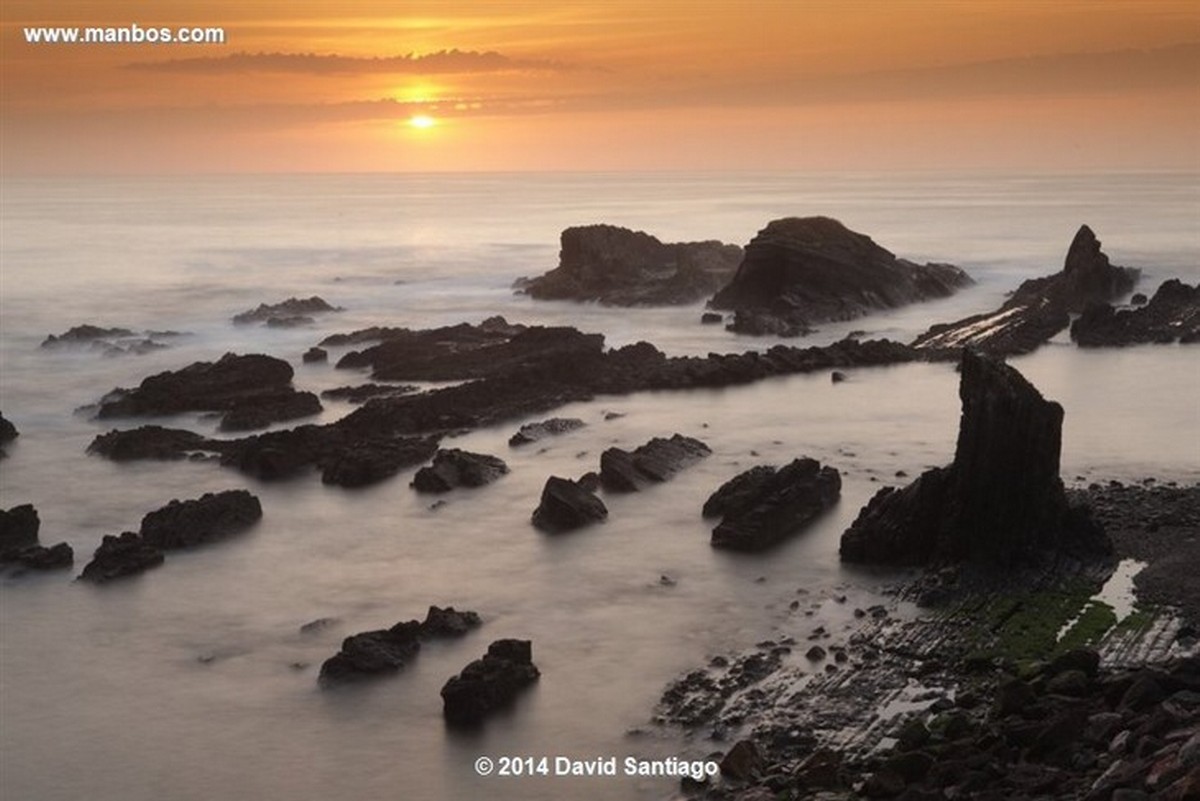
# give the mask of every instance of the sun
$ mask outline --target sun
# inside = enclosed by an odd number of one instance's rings
[[[419,129],[428,129],[434,127],[437,121],[433,117],[424,114],[411,116],[408,121],[408,126]]]

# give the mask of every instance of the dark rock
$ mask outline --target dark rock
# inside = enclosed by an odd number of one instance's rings
[[[20,435],[13,423],[5,418],[0,413],[0,459],[7,455],[3,448],[3,446],[15,440]]]
[[[146,459],[163,460],[173,460],[185,458],[192,452],[201,451],[221,446],[214,441],[192,432],[178,429],[169,429],[153,424],[134,429],[121,431],[115,430],[97,436],[89,446],[86,452],[103,456],[116,462]]]
[[[820,661],[826,657],[826,653],[825,649],[818,645],[814,645],[807,650],[805,657],[811,661]]]
[[[132,532],[124,532],[119,536],[105,535],[100,546],[96,550],[92,559],[84,568],[79,578],[86,581],[101,583],[139,573],[162,564],[165,557],[160,549],[145,542],[139,534]]]
[[[913,564],[970,559],[991,566],[1006,565],[1033,559],[1047,551],[1092,555],[1111,553],[1111,543],[1084,509],[1069,507],[1059,473],[1063,409],[1059,404],[1045,400],[1014,368],[964,350],[961,365],[960,396],[963,408],[954,462],[950,467],[929,470],[904,489],[885,488],[875,495],[842,537],[841,554],[845,561]]]
[[[947,264],[918,264],[896,257],[864,235],[850,230],[837,221],[823,216],[774,220],[747,245],[745,256],[732,281],[710,300],[711,308],[736,311],[731,330],[744,333],[792,336],[808,332],[814,323],[852,319],[879,309],[892,308],[927,299],[947,296],[972,282],[962,270]]]
[[[1152,675],[1144,675],[1137,677],[1120,700],[1119,709],[1137,712],[1142,712],[1154,705],[1160,703],[1166,698],[1167,694],[1157,679]]]
[[[1144,306],[1148,301],[1148,297],[1143,293],[1139,292],[1133,294],[1130,299],[1130,304],[1134,306]]]
[[[737,550],[762,550],[801,530],[837,501],[841,486],[840,474],[835,468],[822,466],[814,459],[800,458],[777,470],[767,467],[757,467],[739,475],[718,489],[705,504],[704,514],[722,514],[723,520],[712,532],[711,544],[715,547]]]
[[[562,233],[559,266],[540,277],[518,281],[517,289],[537,299],[558,299],[599,302],[614,306],[668,305],[692,303],[707,297],[726,283],[733,274],[742,256],[741,248],[713,241],[665,244],[649,234],[609,225],[591,225],[564,229]]]
[[[607,449],[602,453],[600,461],[600,479],[605,490],[613,492],[629,492],[638,491],[650,484],[664,482],[681,470],[712,453],[706,444],[696,439],[676,434],[669,439],[655,438],[631,452],[614,447]]]
[[[278,321],[287,321],[306,317],[311,323],[311,314],[344,311],[339,307],[334,307],[316,295],[306,299],[291,298],[276,304],[261,304],[255,309],[240,313],[233,317],[233,322],[238,324],[263,323],[279,325]]]
[[[571,530],[605,519],[608,513],[604,503],[590,491],[569,479],[551,476],[545,484],[539,505],[532,515],[532,522],[534,526],[549,533],[556,533]]]
[[[843,372],[839,371],[832,371],[830,375],[832,383],[840,383],[846,381],[846,376]]]
[[[38,544],[38,536],[40,525],[40,520],[36,509],[30,504],[23,504],[11,508],[7,511],[0,509],[0,554]]]
[[[1140,273],[1136,269],[1112,266],[1090,228],[1084,224],[1078,231],[1069,249],[1061,272],[1050,276],[1024,281],[1007,302],[994,312],[977,315],[952,323],[933,326],[912,343],[915,348],[929,350],[969,348],[992,355],[1013,355],[1030,352],[1068,326],[1071,313],[1083,312],[1090,304],[1108,302],[1130,291]]]
[[[159,338],[180,336],[180,332],[170,331],[148,331],[141,335],[130,329],[116,327],[106,328],[90,325],[80,325],[72,328],[60,336],[50,335],[42,343],[42,348],[85,347],[106,356],[139,355],[169,347],[166,343],[158,342]]]
[[[414,477],[412,485],[418,492],[437,493],[447,492],[457,487],[481,487],[508,473],[508,466],[500,459],[493,456],[473,453],[456,449],[440,449],[435,455],[431,466],[421,468]]]
[[[48,570],[69,568],[73,565],[74,557],[73,550],[69,544],[63,542],[50,547],[39,545],[31,545],[19,549],[0,552],[0,562],[12,562],[31,570]]]
[[[456,676],[447,681],[441,690],[444,717],[448,723],[458,725],[478,723],[490,714],[511,704],[522,689],[536,681],[540,675],[538,668],[531,662],[531,641],[508,639],[493,642],[484,657],[469,664]]]
[[[1018,679],[1011,679],[999,685],[995,693],[994,707],[997,714],[1002,716],[1021,712],[1036,700],[1037,695],[1028,683]]]
[[[724,317],[722,314],[714,312],[704,312],[701,316],[701,324],[719,324],[724,321]]]
[[[1200,285],[1190,286],[1172,278],[1161,285],[1147,305],[1129,310],[1118,310],[1108,303],[1099,303],[1088,306],[1070,327],[1071,338],[1083,347],[1111,347],[1147,343],[1200,342]]]
[[[400,438],[370,440],[343,447],[328,458],[322,460],[322,483],[350,488],[366,486],[388,478],[403,469],[421,463],[433,456],[437,449],[438,439],[433,437],[398,437]]]
[[[1097,676],[1100,664],[1100,655],[1096,650],[1087,648],[1077,648],[1065,652],[1054,658],[1049,667],[1048,672],[1052,675],[1071,670],[1082,672],[1086,678],[1091,679]]]
[[[931,740],[931,732],[922,720],[915,718],[905,723],[897,733],[897,749],[901,751],[913,751],[923,747]]]
[[[905,784],[903,777],[892,770],[884,768],[873,773],[863,785],[862,792],[867,798],[893,798],[904,792]]]
[[[282,316],[270,317],[266,322],[267,327],[272,328],[294,328],[311,325],[315,323],[315,318],[303,315],[293,315],[291,316]]]
[[[1088,675],[1081,670],[1072,669],[1060,672],[1047,682],[1046,691],[1053,694],[1075,697],[1081,697],[1087,694],[1090,686]]]
[[[310,635],[315,634],[330,628],[340,623],[339,619],[330,617],[322,617],[301,625],[299,628],[299,632],[304,635]]]
[[[412,385],[367,383],[362,385],[341,387],[322,391],[320,397],[335,400],[344,400],[354,403],[359,404],[375,397],[384,397],[401,395],[415,392],[418,388]]]
[[[420,625],[420,635],[422,639],[441,638],[455,638],[463,636],[471,630],[480,626],[482,622],[478,613],[471,611],[457,611],[452,607],[440,608],[436,606],[430,606],[425,619]]]
[[[318,413],[321,407],[314,394],[297,392],[291,385],[293,370],[286,361],[263,355],[237,355],[229,353],[216,362],[197,362],[178,371],[161,373],[145,378],[135,390],[117,389],[101,400],[97,416],[102,419],[125,416],[164,415],[193,411],[225,412],[221,427],[230,430],[241,430]]]
[[[750,740],[740,740],[726,753],[719,763],[720,774],[736,781],[749,782],[758,776],[762,766],[762,756],[756,744]]]
[[[322,348],[314,346],[308,349],[302,356],[303,363],[324,363],[328,361],[328,351]]]
[[[347,637],[343,642],[340,652],[324,662],[320,670],[318,681],[322,688],[396,672],[409,663],[417,654],[420,648],[421,624],[414,620],[399,623],[391,628],[364,632]]]
[[[173,500],[167,505],[144,516],[140,529],[142,540],[149,546],[163,550],[192,547],[219,540],[244,530],[262,518],[262,509],[258,498],[245,490],[229,490],[217,493],[206,493],[198,499],[185,501]]]
[[[105,328],[88,324],[83,324],[72,328],[58,336],[51,334],[41,343],[41,347],[48,348],[70,344],[89,343],[98,340],[104,340],[137,336],[136,332],[129,329],[118,327]]]
[[[886,761],[886,770],[893,772],[901,776],[906,784],[912,784],[922,781],[935,763],[934,757],[925,752],[914,750],[895,754]]]
[[[549,436],[557,436],[581,428],[586,425],[582,420],[574,418],[551,418],[546,420],[522,425],[518,431],[510,437],[508,444],[513,447],[536,442]]]

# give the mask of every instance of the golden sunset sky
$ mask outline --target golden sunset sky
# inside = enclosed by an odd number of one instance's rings
[[[281,171],[885,169],[1200,169],[1200,3],[1195,0],[970,0],[714,1],[498,2],[290,2],[95,1],[2,0],[0,11],[0,166],[5,173],[148,173]],[[48,44],[27,42],[28,27],[113,27],[133,24],[143,28],[222,27],[224,44]]]

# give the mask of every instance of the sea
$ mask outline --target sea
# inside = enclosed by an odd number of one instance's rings
[[[0,797],[7,799],[122,801],[242,799],[668,799],[679,793],[678,777],[622,776],[624,760],[707,760],[731,745],[656,724],[655,706],[668,682],[714,657],[825,626],[842,633],[854,608],[878,603],[898,575],[843,566],[836,555],[840,535],[875,491],[952,460],[960,406],[953,364],[919,364],[852,370],[836,385],[827,373],[781,377],[739,387],[598,398],[553,412],[587,422],[577,431],[517,450],[506,445],[522,418],[448,439],[443,445],[502,456],[512,472],[486,488],[453,491],[440,506],[409,488],[412,469],[364,490],[324,486],[316,475],[265,484],[207,461],[114,463],[84,452],[96,434],[144,420],[93,420],[86,408],[112,389],[228,352],[273,354],[294,364],[296,387],[316,391],[365,381],[367,376],[327,364],[301,364],[301,354],[328,334],[382,325],[422,328],[490,318],[603,333],[610,347],[646,340],[671,355],[743,352],[777,344],[698,324],[702,306],[633,309],[533,300],[512,291],[514,280],[554,268],[563,228],[603,222],[646,231],[665,241],[719,240],[744,245],[771,220],[789,216],[830,215],[906,259],[957,263],[978,283],[952,297],[823,327],[795,345],[829,344],[853,330],[906,342],[931,324],[993,309],[1024,279],[1056,272],[1079,225],[1092,226],[1113,263],[1141,268],[1139,290],[1150,294],[1166,278],[1200,281],[1200,176],[1195,174],[661,173],[653,174],[430,174],[6,178],[0,186],[0,410],[21,432],[0,464],[0,506],[36,505],[43,544],[69,542],[77,555],[73,571],[0,576]],[[1061,474],[1071,487],[1106,481],[1200,482],[1200,349],[1176,345],[1079,350],[1065,334],[1012,364],[1066,411]],[[783,463],[807,455],[842,471],[842,500],[808,530],[766,553],[748,555],[712,550],[700,506],[721,483],[753,465]],[[104,536],[137,529],[143,515],[175,499],[243,486],[260,497],[265,517],[251,531],[219,544],[171,554],[161,568],[101,587],[73,580]],[[607,497],[608,522],[556,537],[535,531],[529,521],[546,477],[597,470],[600,452],[678,433],[702,439],[713,454],[668,482],[635,494]],[[460,640],[430,643],[397,675],[331,691],[317,687],[318,668],[350,634],[422,617],[430,605],[476,610],[484,625]],[[438,690],[495,639],[529,638],[542,679],[511,708],[468,733],[445,727]],[[114,357],[86,348],[42,349],[41,341],[80,323],[182,332],[166,350]],[[297,330],[233,325],[230,317],[260,304],[313,295],[345,309]],[[555,776],[556,758],[617,761],[617,777]],[[549,775],[498,775],[494,768],[526,758],[548,758]],[[215,421],[197,413],[152,421],[215,434]],[[324,401],[323,423],[353,411],[348,402]],[[307,635],[299,627],[320,618],[330,623]]]

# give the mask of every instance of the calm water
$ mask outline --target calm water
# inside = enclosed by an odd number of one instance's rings
[[[1077,226],[1091,224],[1114,262],[1143,268],[1143,292],[1170,276],[1200,279],[1200,184],[1195,176],[515,176],[379,176],[48,181],[6,180],[0,201],[0,407],[22,432],[0,469],[0,507],[32,502],[40,509],[43,543],[71,542],[81,569],[104,534],[136,528],[142,516],[173,498],[244,485],[261,497],[266,517],[250,534],[211,548],[171,555],[162,569],[102,589],[72,582],[65,573],[0,579],[0,797],[18,799],[455,799],[664,798],[677,785],[665,779],[480,779],[471,768],[479,755],[702,756],[710,749],[646,725],[664,683],[717,652],[843,619],[836,592],[866,604],[886,578],[843,569],[835,558],[838,536],[880,484],[951,459],[957,422],[956,374],[947,366],[918,365],[858,371],[835,387],[826,375],[796,376],[735,389],[604,398],[559,410],[590,425],[538,449],[509,450],[505,441],[520,422],[477,431],[448,444],[503,456],[513,472],[487,489],[452,493],[438,511],[408,488],[408,473],[362,492],[323,487],[315,477],[266,486],[208,463],[116,465],[83,453],[104,426],[72,412],[113,387],[227,352],[267,352],[293,361],[301,388],[320,390],[361,379],[327,365],[300,365],[300,353],[328,333],[379,324],[426,327],[503,314],[513,321],[565,324],[604,333],[612,346],[645,339],[676,355],[773,345],[697,324],[700,309],[627,310],[531,301],[511,294],[512,280],[553,267],[561,228],[600,221],[640,228],[669,241],[713,238],[744,244],[771,219],[789,215],[830,214],[906,258],[957,262],[980,282],[957,297],[822,329],[805,344],[833,341],[853,328],[905,340],[935,322],[993,308],[1021,279],[1058,270]],[[1066,410],[1064,477],[1200,481],[1200,372],[1195,349],[1165,346],[1082,353],[1063,339],[1013,363]],[[814,529],[764,556],[714,553],[698,509],[714,487],[744,468],[810,454],[843,470],[843,499]],[[668,484],[634,496],[608,498],[608,523],[553,539],[527,524],[545,476],[594,470],[601,450],[676,432],[698,436],[715,454]],[[479,610],[486,625],[460,642],[428,645],[405,673],[346,691],[318,692],[315,670],[350,633],[422,616],[429,603]],[[494,638],[529,637],[544,678],[510,712],[469,737],[444,730],[437,690]],[[191,332],[169,351],[119,358],[37,348],[43,337],[82,322]],[[313,293],[347,309],[304,331],[233,327],[228,318],[260,303]],[[340,621],[317,635],[302,636],[298,626],[321,616]],[[164,422],[212,431],[213,423],[187,416]],[[326,421],[352,408],[327,401]]]

